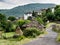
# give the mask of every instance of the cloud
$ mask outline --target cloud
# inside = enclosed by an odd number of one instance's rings
[[[23,5],[31,3],[49,3],[60,4],[60,1],[58,0],[0,0],[0,8],[5,8],[3,9],[8,8],[12,8],[19,5]]]
[[[5,0],[0,0],[0,2],[3,2]]]

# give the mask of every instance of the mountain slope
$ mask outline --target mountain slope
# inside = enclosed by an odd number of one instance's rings
[[[40,10],[44,8],[48,8],[53,7],[56,5],[54,4],[45,4],[35,3],[31,3],[33,4],[28,4],[23,6],[19,6],[9,10],[0,10],[0,13],[6,14],[8,16],[23,16],[24,13],[29,12],[35,10],[35,11]]]

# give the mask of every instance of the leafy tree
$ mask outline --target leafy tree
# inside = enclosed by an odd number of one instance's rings
[[[9,20],[13,21],[16,20],[16,18],[12,16],[8,17],[8,21]]]
[[[15,25],[11,22],[5,21],[7,22],[3,22],[0,24],[0,28],[1,28],[6,32],[10,32],[15,31],[16,27],[16,25]]]
[[[37,12],[34,12],[33,10],[32,16],[36,17],[37,16]]]
[[[56,5],[55,9],[56,9],[60,8],[60,5]]]
[[[56,8],[55,15],[56,20],[60,20],[60,8],[58,8],[57,10]]]
[[[6,21],[6,16],[2,14],[0,14],[0,22]]]
[[[40,24],[44,24],[43,19],[40,17],[36,17],[36,19]]]
[[[50,21],[54,21],[55,17],[55,15],[50,12],[46,14],[47,19]]]
[[[24,23],[25,25],[25,21],[21,19],[17,21],[17,24],[21,27]]]
[[[21,19],[17,21],[17,24],[21,27],[23,27],[21,26],[30,22],[30,20],[23,20]]]
[[[51,11],[51,9],[49,7],[46,11],[46,13],[52,12]]]

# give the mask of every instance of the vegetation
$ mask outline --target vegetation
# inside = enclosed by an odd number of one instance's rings
[[[34,12],[33,10],[32,15],[32,16],[36,17],[37,16],[37,12]]]
[[[59,43],[60,41],[60,33],[58,33],[56,41],[57,40]]]
[[[55,19],[55,15],[53,13],[49,12],[46,14],[46,16],[47,20],[52,21],[56,20]]]
[[[55,11],[55,20],[56,20],[60,21],[60,8],[57,8]]]
[[[10,16],[9,15],[8,20],[12,21],[16,20],[16,18],[12,16]]]
[[[21,26],[30,22],[30,20],[25,20],[19,19],[21,20],[17,20],[17,25],[19,25],[21,27],[23,27]]]
[[[53,31],[57,32],[58,33],[56,41],[57,40],[59,43],[60,41],[60,24],[55,24],[53,27]]]
[[[4,14],[0,14],[0,22],[6,21],[6,16]]]
[[[43,19],[40,17],[36,17],[36,19],[40,24],[44,24]]]
[[[32,13],[33,17],[29,17],[28,20],[19,19],[17,20],[15,19],[17,18],[12,16],[8,17],[8,20],[4,14],[0,14],[0,31],[4,31],[4,33],[2,35],[3,39],[7,39],[10,40],[8,39],[12,40],[21,41],[22,39],[30,37],[30,38],[34,37],[32,38],[39,36],[41,33],[42,35],[43,30],[42,32],[41,30],[34,27],[28,28],[25,28],[24,31],[22,26],[25,24],[27,24],[31,22],[32,20],[33,22],[32,18],[34,17],[34,20],[39,21],[37,22],[44,25],[44,24],[48,22],[46,21],[52,22],[56,21],[60,21],[60,6],[56,6],[54,14],[52,13],[50,8],[48,9],[44,12],[43,13],[43,14],[38,16],[37,12],[33,11]],[[60,41],[60,25],[55,25],[53,28],[53,30],[57,32],[58,34],[57,40]],[[23,32],[23,35],[19,36],[21,35],[17,36],[16,35],[16,31],[18,25],[20,27],[22,32]],[[26,26],[28,27],[30,25]],[[12,32],[14,33],[11,33]],[[17,38],[16,39],[16,37],[17,37]]]
[[[24,30],[24,36],[29,37],[35,37],[41,34],[42,33],[39,29],[35,28],[28,28]]]

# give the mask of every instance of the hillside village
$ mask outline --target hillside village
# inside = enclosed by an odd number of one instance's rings
[[[14,16],[9,16],[8,18],[4,14],[0,14],[0,16],[1,18],[0,18],[0,38],[5,40],[15,40],[15,41],[20,41],[26,38],[35,38],[41,35],[41,34],[45,34],[45,32],[47,27],[46,26],[48,24],[52,22],[59,22],[60,25],[60,6],[52,7],[51,8],[45,8],[45,9],[42,9],[38,11],[35,11],[34,10],[32,12],[26,12],[26,13],[24,13],[24,15],[22,17],[14,17]],[[56,28],[58,32],[60,28],[58,28],[58,29]],[[55,27],[57,26],[55,25]],[[53,27],[54,27],[54,24]],[[56,30],[53,28],[56,31]],[[60,40],[60,37],[59,40]],[[56,23],[57,24],[57,23]],[[58,26],[59,27],[59,26]],[[11,33],[12,32],[12,33]],[[60,32],[59,33],[60,33]],[[10,34],[10,35],[9,34]]]
[[[16,17],[17,19],[21,18],[25,20],[28,19],[29,16],[33,17],[32,16],[32,12],[28,12],[24,13],[25,14],[21,17]],[[34,12],[38,15],[42,15],[44,11],[45,13],[48,9],[48,8],[44,8],[46,9],[42,9],[38,11],[36,11]],[[51,8],[51,12],[54,13],[54,8],[56,7],[53,7],[49,8],[50,10]]]

